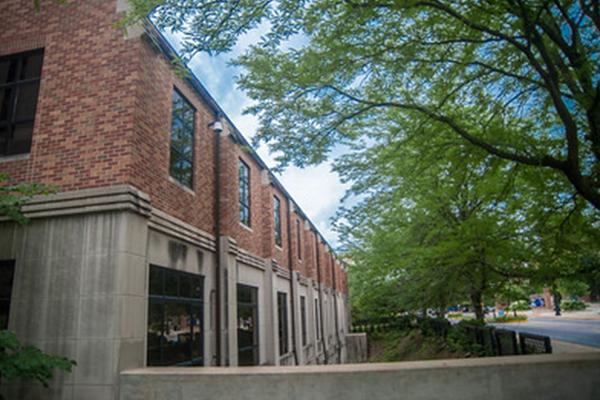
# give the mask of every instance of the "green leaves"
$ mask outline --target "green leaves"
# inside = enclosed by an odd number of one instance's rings
[[[10,219],[23,224],[29,222],[23,214],[21,210],[22,206],[35,195],[39,195],[48,194],[56,191],[56,187],[37,183],[30,183],[8,184],[9,180],[9,176],[5,173],[0,172],[0,216],[4,216]]]
[[[5,383],[24,378],[36,380],[47,388],[49,380],[53,378],[53,373],[55,369],[71,372],[72,368],[77,363],[64,357],[45,354],[39,349],[33,346],[23,345],[18,340],[13,332],[3,329],[0,333],[0,364],[0,375]]]

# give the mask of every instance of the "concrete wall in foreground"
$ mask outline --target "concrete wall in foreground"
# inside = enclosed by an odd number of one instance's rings
[[[561,399],[591,400],[600,398],[600,354],[569,354],[565,355],[545,355],[377,364],[355,364],[324,366],[231,368],[226,369],[210,368],[197,369],[187,368],[158,368],[127,371],[121,374],[120,400],[175,400],[200,399],[237,400],[251,399],[288,400],[340,399],[349,400],[386,400],[393,399],[428,400],[441,399],[450,400]]]

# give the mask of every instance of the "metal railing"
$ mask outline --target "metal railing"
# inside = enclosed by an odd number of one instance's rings
[[[479,346],[481,355],[490,356],[501,356],[535,354],[548,354],[552,353],[551,339],[546,336],[537,335],[526,333],[517,333],[513,331],[487,326],[463,326],[464,333],[472,343]],[[460,329],[446,320],[403,315],[395,317],[384,317],[358,320],[353,322],[351,332],[364,332],[368,333],[381,332],[403,329],[419,329],[426,335],[433,335],[446,338],[452,329]]]

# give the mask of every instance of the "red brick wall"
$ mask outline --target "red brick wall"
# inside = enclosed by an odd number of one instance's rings
[[[138,83],[135,93],[135,127],[133,135],[133,144],[132,174],[127,181],[150,195],[153,206],[208,232],[215,234],[214,208],[215,186],[215,132],[208,126],[215,118],[211,110],[195,93],[192,88],[173,73],[170,63],[162,54],[156,52],[144,40],[136,40],[138,51],[136,59],[140,69]],[[169,171],[172,101],[173,92],[175,88],[195,107],[194,166],[193,182],[191,190],[186,188],[171,178]]]
[[[31,181],[55,184],[62,191],[130,184],[150,195],[154,207],[215,235],[214,203],[215,195],[215,133],[208,126],[215,118],[213,112],[188,84],[174,74],[170,62],[141,38],[126,39],[113,25],[117,19],[116,0],[92,0],[61,6],[52,1],[43,2],[40,12],[34,12],[32,0],[3,0],[0,7],[0,56],[40,48],[45,50],[31,152],[25,159],[9,161],[0,159],[0,171],[9,173],[13,181]],[[284,269],[289,267],[288,251],[292,251],[292,268],[305,276],[316,280],[315,232],[304,229],[304,221],[296,212],[292,213],[291,230],[291,250],[288,241],[288,207],[285,195],[271,184],[263,182],[260,165],[229,135],[220,138],[221,148],[221,191],[220,216],[222,234],[233,236],[240,247],[258,256],[276,260]],[[194,155],[195,170],[192,191],[185,189],[169,178],[169,168],[172,95],[174,87],[178,89],[196,109]],[[247,230],[239,221],[238,164],[241,157],[251,169],[251,227]],[[274,245],[273,196],[277,196],[281,203],[282,247]],[[319,246],[322,280],[332,288],[331,260],[322,242]],[[298,259],[296,220],[301,220],[302,260]]]
[[[133,97],[126,94],[135,91],[136,65],[130,61],[134,52],[134,43],[123,41],[121,32],[114,29],[116,1],[85,1],[77,5],[59,6],[52,2],[43,2],[39,12],[34,12],[32,0],[2,1],[0,16],[0,56],[44,47],[44,58],[31,151],[26,160],[0,162],[0,171],[8,172],[14,181],[34,181],[56,184],[63,190],[108,186],[124,182],[130,170],[131,146],[133,123]]]

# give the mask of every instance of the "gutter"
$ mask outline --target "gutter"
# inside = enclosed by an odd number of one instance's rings
[[[296,303],[296,299],[294,291],[294,276],[293,278],[294,273],[292,265],[293,258],[292,249],[292,241],[291,237],[292,231],[291,225],[292,219],[291,220],[292,215],[291,204],[292,204],[288,196],[287,199],[288,219],[287,224],[288,237],[288,264],[290,276],[290,294],[291,316],[292,338],[292,346],[295,364],[295,365],[299,365],[296,343],[297,340],[296,335],[295,310],[294,304]]]
[[[323,304],[322,287],[320,265],[319,237],[319,236],[315,234],[316,254],[317,278],[318,282],[319,296],[319,314],[321,335],[321,339],[323,348],[324,358],[325,364],[328,364],[328,358],[324,327],[323,320]]]

